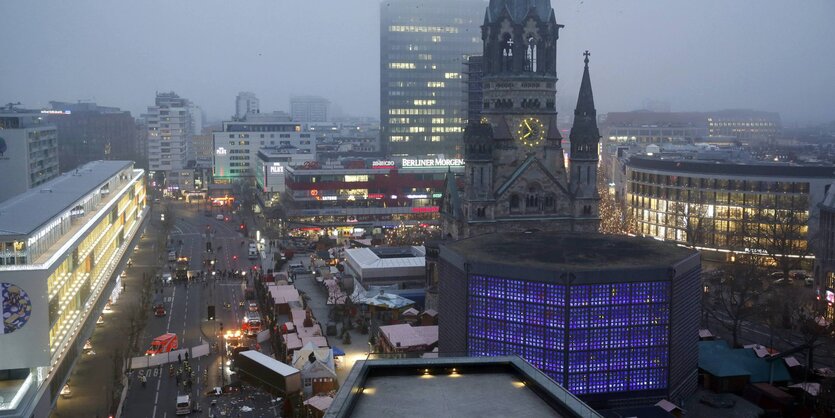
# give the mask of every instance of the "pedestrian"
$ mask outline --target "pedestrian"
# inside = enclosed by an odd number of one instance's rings
[[[182,364],[180,363],[182,363],[182,358],[181,354],[178,353],[178,363]]]
[[[189,353],[187,350],[185,353],[185,359],[188,363],[189,357]]]

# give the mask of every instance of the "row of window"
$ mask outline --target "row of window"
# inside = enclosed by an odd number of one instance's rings
[[[630,181],[638,183],[644,183],[648,185],[660,185],[692,188],[735,191],[765,192],[786,193],[794,193],[809,194],[809,182],[790,182],[768,181],[744,180],[734,180],[728,179],[695,177],[650,173],[632,170],[630,176]]]
[[[566,286],[565,285],[474,275],[469,279],[469,292],[471,296],[481,296],[490,298],[523,301],[531,303],[546,304],[553,306],[564,306],[568,305],[574,307],[631,304],[664,303],[669,302],[669,282],[645,282]]]

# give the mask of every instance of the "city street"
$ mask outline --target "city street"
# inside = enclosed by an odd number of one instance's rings
[[[149,310],[148,324],[140,340],[143,347],[149,346],[154,337],[170,332],[177,335],[180,349],[215,343],[222,348],[222,342],[216,338],[222,324],[225,330],[239,328],[244,309],[238,305],[243,299],[240,280],[211,275],[207,261],[216,258],[215,269],[224,270],[248,269],[252,264],[246,257],[247,246],[240,244],[244,239],[237,230],[234,216],[229,215],[229,221],[215,219],[218,209],[214,209],[211,216],[206,216],[203,207],[178,201],[167,201],[175,220],[166,241],[181,255],[190,259],[189,270],[200,271],[207,280],[192,278],[188,283],[176,280],[166,284],[154,277],[154,298],[162,298],[167,312],[167,316],[157,317]],[[141,370],[148,380],[144,386],[140,382],[138,369],[131,373],[129,392],[124,404],[123,415],[127,417],[153,417],[174,415],[177,395],[191,394],[192,400],[200,403],[203,410],[208,412],[209,404],[204,394],[212,387],[221,385],[220,370],[220,350],[213,350],[211,355],[189,361],[193,373],[191,389],[185,386],[185,374],[181,380],[171,375],[170,367],[177,369],[182,366],[176,361],[168,365]],[[173,264],[167,262],[167,253],[163,249],[156,260],[162,273],[173,272]],[[212,303],[216,308],[217,321],[208,321],[208,307]],[[213,252],[208,252],[206,245],[207,237],[211,241]],[[159,222],[159,212],[155,212],[153,222]]]

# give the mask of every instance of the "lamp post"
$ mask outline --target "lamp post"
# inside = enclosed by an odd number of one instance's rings
[[[219,347],[221,351],[221,369],[220,367],[221,374],[220,379],[221,377],[221,387],[223,387],[225,382],[225,375],[224,377],[225,369],[225,346],[226,348],[225,340],[223,332],[223,323],[221,322],[219,323],[220,331],[220,335],[221,347]]]

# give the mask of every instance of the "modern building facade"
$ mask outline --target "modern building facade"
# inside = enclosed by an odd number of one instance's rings
[[[238,120],[242,120],[249,114],[256,114],[260,113],[260,101],[253,92],[240,92],[236,98],[236,109],[235,118]]]
[[[461,160],[421,159],[406,158],[399,160],[378,160],[360,168],[333,168],[285,167],[286,190],[282,201],[290,228],[310,230],[331,229],[343,235],[360,234],[367,232],[380,233],[383,228],[394,228],[400,225],[439,225],[439,205],[443,195],[444,179],[448,172],[461,173],[463,169]]]
[[[812,250],[808,245],[808,238],[816,236],[819,219],[819,204],[823,201],[827,189],[835,178],[835,169],[831,166],[798,165],[781,163],[672,159],[664,159],[647,156],[631,156],[626,163],[626,206],[631,233],[669,241],[706,251],[705,256],[731,260],[735,252],[759,254],[770,258],[811,256]]]
[[[775,140],[782,131],[780,117],[778,113],[749,110],[721,110],[706,112],[655,112],[649,111],[611,112],[606,115],[604,138],[612,142],[636,142],[642,144],[676,142],[693,142],[701,139],[716,138],[726,138],[741,142]]]
[[[291,117],[294,122],[312,123],[329,121],[329,113],[330,101],[322,97],[316,96],[295,96],[290,98],[290,111]]]
[[[98,160],[138,160],[141,156],[137,151],[135,121],[130,112],[111,107],[100,106],[95,103],[70,103],[50,101],[52,110],[46,114],[47,121],[56,126],[58,133],[60,172],[66,172],[88,162]]]
[[[298,123],[268,118],[252,118],[252,120],[236,121],[223,121],[222,130],[213,132],[214,150],[213,176],[215,182],[228,183],[240,178],[251,178],[256,175],[257,154],[261,148],[273,148],[289,158],[288,165],[315,159],[316,147],[315,141],[310,133],[302,132],[302,126]]]
[[[480,121],[483,103],[483,86],[482,82],[483,74],[483,57],[479,55],[469,56],[465,64],[466,90],[466,100],[467,118],[465,123],[475,123]]]
[[[136,169],[131,161],[97,161],[88,163],[47,183],[0,204],[0,289],[4,312],[3,331],[0,338],[0,416],[40,417],[49,416],[58,396],[109,298],[120,289],[118,273],[125,262],[134,238],[140,235],[147,212],[144,170]]]
[[[474,357],[486,356],[519,355],[571,392],[598,409],[657,402],[661,398],[678,399],[691,395],[697,384],[697,355],[700,279],[700,260],[697,252],[650,239],[591,234],[509,233],[481,235],[440,245],[440,353],[465,352]]]
[[[829,186],[824,199],[819,205],[820,219],[817,244],[815,247],[815,262],[814,273],[816,281],[827,293],[827,300],[831,306],[835,305],[835,188]]]
[[[3,180],[3,184],[0,188],[0,202],[38,186],[60,175],[59,166],[59,150],[57,130],[55,126],[47,122],[43,114],[35,112],[11,111],[4,112],[0,110],[0,176]]]
[[[466,116],[466,84],[462,74],[467,57],[481,53],[482,40],[476,28],[484,15],[485,0],[395,0],[381,2],[380,23],[380,97],[381,145],[384,153],[394,156],[441,155],[448,157],[460,157],[463,152],[461,138]]]
[[[302,152],[298,151],[307,151],[307,148],[302,149],[284,146],[270,146],[259,149],[253,167],[259,203],[265,207],[271,207],[279,203],[281,196],[286,191],[285,167],[301,166],[314,161],[318,153]]]
[[[167,93],[157,93],[154,106],[148,107],[148,113],[143,115],[147,123],[148,135],[148,148],[149,170],[154,171],[164,171],[179,170],[187,167],[187,163],[190,153],[191,137],[195,133],[192,118],[194,113],[193,106],[189,100],[180,97],[174,92]]]
[[[554,232],[582,231],[596,232],[599,226],[597,172],[599,135],[588,64],[588,52],[574,116],[570,137],[570,158],[566,166],[561,134],[557,126],[556,97],[556,51],[560,28],[549,2],[544,0],[527,2],[491,1],[481,30],[484,41],[483,57],[483,107],[479,121],[469,123],[464,134],[465,173],[462,184],[452,177],[448,179],[442,214],[444,235],[456,239],[493,232],[542,229]]]

